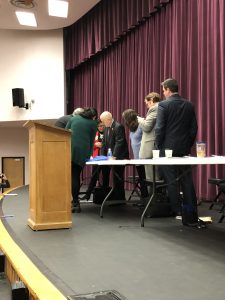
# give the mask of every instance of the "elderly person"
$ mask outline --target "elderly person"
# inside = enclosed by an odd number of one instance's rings
[[[78,115],[85,110],[82,108],[76,108],[73,112],[72,114],[63,116],[57,119],[54,125],[55,126],[61,128],[65,128],[68,122],[73,116]]]
[[[128,145],[126,139],[125,133],[125,129],[123,125],[114,120],[111,113],[105,110],[100,116],[100,120],[101,120],[105,127],[103,137],[102,154],[106,156],[109,148],[112,150],[112,155],[117,159],[127,159],[129,156]],[[114,166],[113,179],[115,191],[113,197],[114,195],[115,200],[125,200],[124,179],[124,166]],[[103,178],[103,188],[107,189],[109,187],[109,183],[110,167],[105,165],[102,170]]]
[[[152,150],[155,149],[155,130],[156,120],[157,116],[158,104],[161,99],[159,94],[155,92],[150,92],[145,98],[145,102],[146,106],[148,109],[148,111],[145,118],[137,117],[139,126],[142,130],[143,132],[139,156],[142,159],[148,159],[152,158]],[[153,173],[152,166],[150,165],[146,165],[145,167],[146,179],[150,181],[153,181]],[[156,179],[158,179],[158,176],[156,172]]]

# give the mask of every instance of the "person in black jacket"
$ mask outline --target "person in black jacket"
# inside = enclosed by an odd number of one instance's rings
[[[181,97],[178,93],[178,85],[175,79],[170,78],[161,83],[166,100],[159,102],[158,107],[158,112],[155,130],[156,140],[155,139],[156,146],[160,151],[160,156],[165,156],[165,149],[173,149],[173,156],[178,157],[189,155],[197,134],[198,127],[194,108],[191,102]],[[197,199],[192,174],[191,166],[185,165],[181,166],[169,165],[160,166],[161,174],[168,185],[168,194],[174,216],[180,214],[181,207],[180,204],[180,191],[183,191],[182,208],[182,220],[183,224],[188,226],[199,227],[199,223],[197,209]],[[177,178],[181,178],[178,181]]]
[[[129,159],[129,153],[128,146],[125,134],[125,129],[123,125],[114,120],[111,113],[107,111],[105,111],[100,115],[100,119],[105,126],[103,136],[102,155],[106,156],[109,148],[112,150],[112,156],[116,159]],[[125,200],[124,179],[124,166],[114,166],[113,179],[115,191],[113,197],[117,200]],[[109,185],[110,166],[105,166],[102,168],[103,180],[103,188],[107,189]]]
[[[65,115],[57,119],[54,125],[55,126],[60,128],[64,128],[65,129],[68,122],[73,116],[78,115],[84,111],[84,109],[82,108],[76,108],[73,112],[73,113],[69,115]]]
[[[5,174],[1,173],[0,176],[0,188],[9,188],[10,186],[10,184]]]

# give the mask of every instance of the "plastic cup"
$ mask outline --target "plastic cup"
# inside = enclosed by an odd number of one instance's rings
[[[169,149],[165,149],[165,156],[168,158],[172,157],[173,150]]]
[[[206,143],[202,142],[196,142],[196,151],[197,157],[205,157],[206,155]]]
[[[158,158],[159,158],[159,152],[161,151],[157,150],[152,150],[153,159]]]

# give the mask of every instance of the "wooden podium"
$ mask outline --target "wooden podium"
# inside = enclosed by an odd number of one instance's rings
[[[34,230],[58,229],[63,228],[69,228],[72,226],[71,209],[71,135],[70,131],[59,128],[37,121],[28,121],[23,125],[29,129],[29,171],[30,175],[29,194],[29,214],[28,225]]]

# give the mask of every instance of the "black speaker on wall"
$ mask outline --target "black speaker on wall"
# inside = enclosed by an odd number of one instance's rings
[[[25,106],[24,99],[24,89],[22,88],[16,88],[12,89],[13,107],[14,106],[23,107]]]

